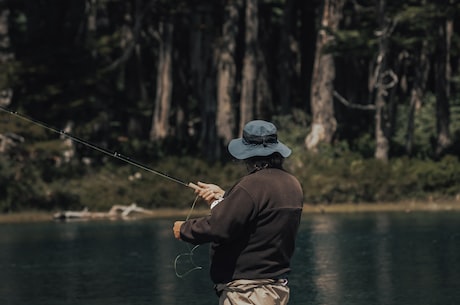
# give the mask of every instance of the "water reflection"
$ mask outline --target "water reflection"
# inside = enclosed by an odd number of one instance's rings
[[[460,257],[459,214],[372,214],[350,215],[324,215],[305,218],[301,231],[300,245],[296,263],[307,276],[303,285],[296,286],[296,292],[302,296],[298,299],[303,304],[438,304],[457,304],[460,299]]]
[[[179,253],[185,253],[190,250],[185,244],[174,239],[171,232],[172,220],[163,219],[127,222],[115,221],[27,224],[0,224],[0,304],[14,305],[19,304],[43,305],[64,304],[163,304],[197,304],[204,305],[217,303],[208,274],[208,245],[201,246],[194,253],[195,262],[204,268],[183,278],[175,277],[174,260]],[[306,215],[301,224],[290,282],[292,293],[291,304],[333,305],[338,304],[383,304],[387,305],[438,304],[460,304],[460,214],[450,213],[414,213],[410,214],[383,213],[379,214]]]
[[[324,217],[313,218],[312,227],[312,235],[319,237],[314,239],[313,248],[313,267],[315,271],[313,277],[313,281],[320,295],[328,295],[330,291],[337,291],[339,288],[339,274],[336,270],[340,268],[340,259],[338,256],[339,252],[337,248],[339,243],[338,235],[336,234],[338,223],[332,218]],[[339,302],[339,294],[329,295],[329,302]]]

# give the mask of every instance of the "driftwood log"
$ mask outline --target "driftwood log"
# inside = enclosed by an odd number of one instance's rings
[[[62,220],[79,219],[101,219],[108,218],[106,219],[121,218],[129,218],[132,214],[153,215],[154,211],[138,207],[136,203],[131,204],[126,206],[124,205],[115,205],[107,212],[91,212],[86,208],[80,211],[74,211],[70,210],[58,212],[53,215],[54,219]]]

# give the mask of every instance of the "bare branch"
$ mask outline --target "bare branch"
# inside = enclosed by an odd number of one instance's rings
[[[351,108],[363,110],[374,110],[376,109],[375,105],[371,104],[363,105],[365,104],[360,104],[352,103],[347,100],[336,91],[334,89],[333,94],[333,96],[343,104],[348,107]]]
[[[124,63],[130,58],[137,43],[139,39],[141,31],[142,22],[149,8],[157,1],[153,0],[143,8],[137,7],[134,18],[135,22],[130,34],[130,38],[124,51],[122,55],[110,64],[110,65],[103,69],[103,72],[106,72],[114,70]]]
[[[391,70],[386,70],[382,75],[382,79],[387,76],[389,76],[391,80],[390,81],[390,82],[386,84],[382,82],[382,88],[386,90],[387,89],[389,89],[395,86],[398,82],[398,76]]]

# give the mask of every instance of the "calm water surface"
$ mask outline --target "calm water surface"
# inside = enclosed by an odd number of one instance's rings
[[[171,232],[172,220],[156,220],[75,222],[56,222],[25,224],[0,224],[0,305],[42,305],[79,304],[90,305],[171,304],[204,305],[217,303],[208,274],[207,245],[201,246],[193,252],[193,263],[187,253],[190,248],[185,244],[174,239]],[[290,282],[292,295],[290,304],[333,305],[397,305],[460,305],[460,213],[437,212],[433,213],[378,213],[310,215],[304,216],[300,231]],[[178,273],[186,272],[196,265],[204,267],[182,278],[176,277],[174,259],[182,253],[176,264]]]

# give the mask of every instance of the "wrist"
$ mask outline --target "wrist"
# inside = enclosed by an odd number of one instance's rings
[[[215,200],[210,204],[210,208],[211,210],[221,202],[221,201],[225,198],[221,197],[220,198]]]

